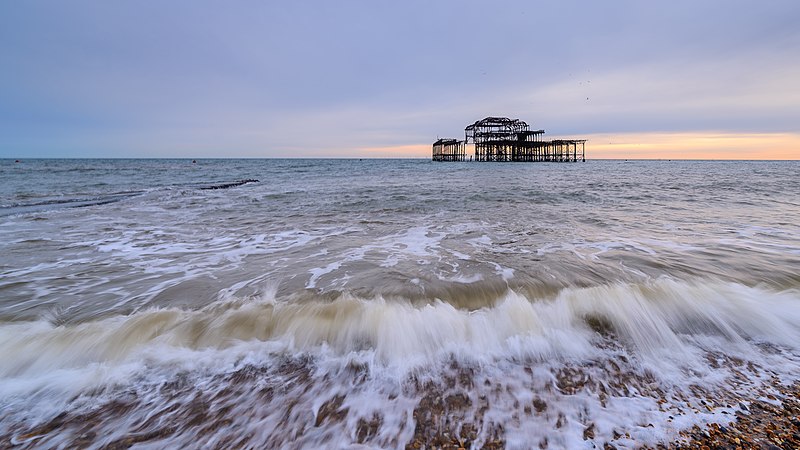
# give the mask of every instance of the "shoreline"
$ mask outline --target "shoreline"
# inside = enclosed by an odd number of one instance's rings
[[[800,448],[800,381],[789,386],[773,385],[780,395],[767,394],[763,399],[752,401],[749,406],[743,403],[739,404],[735,420],[726,425],[712,423],[705,427],[696,426],[681,433],[683,439],[673,442],[669,448],[678,450],[689,449],[707,449],[724,448],[739,449],[762,448],[771,450]]]
[[[586,367],[572,366],[553,372],[553,383],[547,390],[511,391],[509,385],[476,373],[474,368],[452,363],[442,379],[413,377],[397,392],[388,392],[386,407],[400,400],[397,396],[415,400],[403,425],[392,438],[386,435],[391,410],[355,411],[346,391],[333,389],[337,394],[321,402],[316,412],[294,408],[307,390],[315,390],[322,381],[314,377],[315,367],[309,359],[286,361],[278,368],[246,366],[226,375],[212,378],[219,391],[206,393],[187,380],[153,386],[160,394],[154,397],[127,390],[112,393],[94,407],[81,411],[67,409],[44,423],[17,424],[0,435],[0,447],[21,448],[67,444],[72,447],[126,448],[138,444],[164,447],[180,435],[192,435],[216,449],[254,445],[247,433],[235,433],[242,412],[253,414],[247,421],[264,419],[257,410],[278,407],[279,427],[267,432],[265,444],[289,448],[304,448],[303,440],[318,432],[326,435],[338,429],[345,441],[333,441],[328,444],[382,445],[415,450],[434,449],[574,448],[583,444],[606,450],[621,448],[656,449],[800,449],[800,380],[785,386],[775,374],[762,382],[750,396],[724,389],[706,391],[698,386],[691,394],[658,390],[649,378],[609,363],[603,370],[614,370],[613,383],[599,382]],[[632,394],[652,399],[659,406],[650,412],[668,419],[664,422],[613,425],[611,432],[601,416],[565,410],[563,402],[585,402],[585,393],[604,405]],[[671,442],[642,443],[642,433],[674,424],[676,428],[684,421],[705,423],[681,429]],[[370,382],[369,368],[355,365],[348,367],[336,384],[357,390]],[[516,412],[499,421],[495,402],[510,393],[517,401],[503,404]],[[510,430],[519,426],[540,427],[524,442]],[[112,439],[105,437],[112,423],[127,423],[130,427]],[[152,410],[150,401],[168,401],[184,399],[162,409]],[[745,385],[752,382],[745,364],[740,374]],[[255,402],[237,412],[237,404],[248,398]],[[533,376],[538,370],[534,367],[525,367],[523,372]],[[292,417],[297,428],[286,421]]]

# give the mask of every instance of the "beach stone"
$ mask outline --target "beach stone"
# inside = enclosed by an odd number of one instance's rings
[[[592,423],[584,430],[583,435],[583,439],[586,440],[593,440],[595,437],[595,425],[596,424]]]

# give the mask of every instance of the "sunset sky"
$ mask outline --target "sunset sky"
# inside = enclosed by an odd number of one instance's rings
[[[338,1],[334,2],[60,1],[0,2],[0,157],[429,157],[431,143],[439,137],[463,137],[463,126],[489,115],[521,118],[553,138],[586,138],[588,158],[800,159],[800,2],[796,1],[562,1],[558,2],[504,1]]]

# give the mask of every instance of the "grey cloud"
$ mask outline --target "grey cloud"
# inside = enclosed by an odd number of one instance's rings
[[[523,1],[479,2],[243,2],[234,4],[183,2],[53,2],[3,3],[0,7],[0,52],[7,68],[0,73],[0,155],[84,156],[113,150],[128,156],[180,156],[191,151],[222,152],[231,148],[243,156],[283,156],[359,147],[416,144],[443,135],[457,135],[465,123],[488,114],[516,115],[558,132],[674,131],[712,129],[758,131],[797,131],[800,115],[797,88],[800,6],[795,1],[775,1],[757,5],[740,1],[672,2],[661,4],[633,1],[539,3]]]

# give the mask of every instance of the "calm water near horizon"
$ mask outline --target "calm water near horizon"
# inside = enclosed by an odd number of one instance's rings
[[[209,447],[301,448],[344,447],[404,448],[431,429],[444,430],[476,448],[499,439],[509,448],[530,448],[546,440],[550,448],[632,447],[671,441],[691,425],[731,420],[736,404],[765,396],[773,383],[800,379],[800,161],[588,161],[584,163],[435,163],[427,160],[327,159],[44,159],[0,162],[0,446],[97,448],[128,441],[148,448]],[[228,187],[238,180],[259,181]]]

